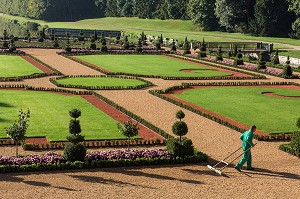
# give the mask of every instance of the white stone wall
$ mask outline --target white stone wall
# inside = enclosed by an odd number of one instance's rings
[[[300,59],[298,58],[294,58],[290,57],[289,60],[290,60],[290,64],[292,67],[296,67],[300,66]],[[285,63],[287,60],[287,56],[279,56],[280,65],[281,64],[285,64]]]

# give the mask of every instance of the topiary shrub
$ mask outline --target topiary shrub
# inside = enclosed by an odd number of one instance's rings
[[[7,41],[3,41],[3,45],[2,43],[3,48],[9,48],[9,43]]]
[[[176,112],[176,118],[180,120],[181,122],[181,118],[182,120],[185,116],[184,112],[181,110],[180,110]]]
[[[100,50],[102,52],[107,52],[108,50],[107,46],[105,45],[103,45]]]
[[[283,69],[283,77],[286,78],[292,78],[293,74],[293,73],[292,69],[290,65],[289,56],[287,58],[286,64]]]
[[[65,51],[67,51],[67,53],[71,53],[72,48],[71,48],[69,44],[67,44],[65,48]]]
[[[191,54],[190,47],[190,45],[187,39],[187,38],[186,36],[185,41],[183,45],[184,54]]]
[[[86,154],[86,149],[84,145],[80,144],[68,143],[70,144],[67,144],[64,150],[64,155],[63,155],[66,160],[71,162],[78,161],[84,161]]]
[[[172,43],[171,50],[172,51],[176,52],[177,48],[176,50],[176,46],[174,40]]]
[[[141,53],[142,51],[142,41],[140,37],[138,40],[137,48],[136,46],[136,51],[137,53]]]
[[[185,122],[181,121],[177,121],[173,124],[172,129],[172,131],[174,134],[179,136],[180,137],[180,141],[181,141],[181,137],[187,134],[188,130],[187,124]]]
[[[84,34],[82,30],[80,30],[79,37],[78,36],[78,41],[84,41]]]
[[[95,43],[91,43],[90,46],[91,49],[96,50],[97,48]]]
[[[223,47],[219,46],[217,51],[216,60],[217,61],[223,61],[223,56],[222,58],[223,51],[222,53],[222,48]]]
[[[171,138],[167,140],[166,145],[166,150],[172,154],[173,156],[178,157],[183,157],[187,156],[194,155],[194,147],[192,142],[193,141],[189,139],[185,137],[184,137],[181,142],[178,138]]]
[[[83,161],[86,154],[86,150],[84,145],[83,145],[80,143],[84,141],[84,136],[80,135],[81,132],[80,121],[76,119],[79,118],[81,115],[81,111],[78,109],[72,109],[69,113],[70,117],[72,117],[69,124],[69,132],[71,135],[67,137],[67,139],[70,143],[67,145],[66,146],[64,150],[64,158],[68,161],[74,161],[78,160],[79,161]]]
[[[55,40],[53,44],[54,49],[55,48],[58,48],[59,46],[59,44],[57,40]]]
[[[205,44],[204,39],[203,37],[203,42],[201,43],[200,52],[198,55],[198,57],[201,57],[202,58],[207,56],[206,51],[206,42]]]
[[[278,49],[276,49],[276,52],[272,60],[272,63],[275,65],[279,64],[280,62],[279,63],[279,58]]]

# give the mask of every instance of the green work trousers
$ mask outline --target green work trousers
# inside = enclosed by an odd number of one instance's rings
[[[252,158],[251,151],[250,150],[246,151],[243,155],[242,158],[238,163],[236,166],[239,168],[246,162],[247,162],[247,168],[252,168]]]

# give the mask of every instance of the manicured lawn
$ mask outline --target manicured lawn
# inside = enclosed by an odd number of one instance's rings
[[[121,86],[126,88],[127,87],[135,87],[140,85],[144,85],[146,83],[136,79],[126,79],[122,78],[102,77],[96,77],[98,78],[90,77],[73,77],[71,78],[57,79],[56,82],[66,85],[79,85],[91,87],[92,86],[104,87],[102,86],[116,87]]]
[[[77,58],[81,59],[90,63],[97,65],[106,69],[113,72],[120,72],[132,74],[147,75],[163,76],[172,77],[202,77],[223,76],[230,75],[230,73],[222,72],[209,68],[208,68],[203,65],[201,66],[190,62],[186,62],[179,60],[162,56],[156,55],[86,55],[84,56],[77,56]],[[198,69],[191,72],[185,72],[179,71],[183,69]]]
[[[12,77],[25,76],[30,75],[36,73],[43,73],[43,72],[25,60],[18,56],[0,55],[0,77]]]
[[[299,130],[296,126],[296,122],[299,116],[300,110],[300,99],[286,98],[278,98],[270,96],[261,95],[262,92],[274,92],[275,94],[287,96],[300,96],[300,90],[291,90],[279,88],[255,87],[209,87],[189,90],[181,94],[173,95],[184,100],[222,115],[250,126],[254,124],[261,130],[267,133],[282,132],[290,132]]]
[[[74,108],[79,108],[82,113],[80,118],[80,121],[82,132],[86,139],[113,139],[124,138],[117,128],[117,121],[116,121],[79,96],[68,96],[59,94],[43,92],[7,90],[0,90],[0,130],[0,138],[7,138],[4,128],[12,125],[12,124],[17,117],[18,112],[21,108],[25,110],[29,109],[31,113],[30,118],[29,127],[26,136],[46,136],[51,141],[66,140],[66,138],[69,134],[69,122],[70,120],[69,111]]]

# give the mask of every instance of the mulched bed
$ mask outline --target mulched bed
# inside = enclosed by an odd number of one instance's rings
[[[39,69],[45,73],[49,75],[54,73],[53,72],[53,71],[48,68],[45,66],[41,64],[35,60],[30,57],[26,56],[21,56],[21,58],[22,58],[31,64]]]

